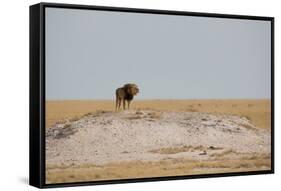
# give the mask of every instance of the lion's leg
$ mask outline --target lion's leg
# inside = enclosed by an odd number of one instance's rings
[[[121,106],[122,99],[118,99],[118,110],[120,110]]]
[[[130,109],[130,105],[131,101],[128,100],[128,109]]]
[[[125,110],[126,102],[125,98],[124,100],[123,98],[123,110]]]
[[[115,111],[119,110],[118,109],[118,106],[119,100],[116,96],[116,102]]]

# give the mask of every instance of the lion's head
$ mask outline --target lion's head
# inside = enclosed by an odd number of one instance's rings
[[[135,96],[138,92],[139,94],[139,89],[137,85],[135,84],[129,83],[131,84],[125,84],[124,87],[125,91],[126,89],[126,93],[130,94],[128,95],[132,95]]]

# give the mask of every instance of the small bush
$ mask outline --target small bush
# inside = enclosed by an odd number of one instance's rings
[[[148,116],[153,119],[160,119],[161,117],[161,113],[159,112],[155,112],[151,113],[148,113]]]
[[[68,123],[64,125],[63,128],[67,128],[71,127],[71,124]]]
[[[138,115],[134,116],[128,116],[127,119],[132,120],[141,119],[142,117]]]

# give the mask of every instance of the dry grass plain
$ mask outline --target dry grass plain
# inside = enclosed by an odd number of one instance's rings
[[[234,159],[232,160],[220,159],[209,161],[202,161],[178,159],[169,160],[165,160],[158,162],[140,162],[142,161],[127,162],[111,163],[104,166],[100,166],[87,164],[77,167],[62,166],[50,168],[47,174],[47,183],[78,182],[105,180],[123,179],[127,179],[149,177],[177,176],[220,173],[253,171],[262,170],[270,170],[270,157],[266,156],[255,156],[253,157],[245,157],[242,159]]]
[[[110,163],[106,165],[87,164],[79,166],[47,166],[46,177],[46,183],[58,183],[67,182],[90,181],[115,179],[168,176],[179,175],[204,174],[212,173],[235,172],[266,170],[271,169],[271,158],[267,155],[246,155],[238,159],[228,159],[237,154],[230,151],[220,156],[214,156],[212,160],[208,161],[204,161],[180,159],[172,159],[162,160],[158,162],[147,162],[139,161]],[[188,112],[201,112],[217,114],[230,114],[245,117],[251,121],[256,127],[263,128],[270,130],[271,124],[271,104],[270,100],[141,100],[132,102],[132,109],[149,109],[163,111]],[[67,120],[76,120],[88,113],[103,111],[113,111],[115,106],[113,101],[108,101],[47,101],[46,106],[46,127],[50,128],[56,123]],[[172,154],[184,152],[183,148],[167,148],[159,151]]]
[[[255,126],[262,128],[271,128],[271,100],[143,100],[141,101],[133,101],[132,105],[132,109],[153,109],[163,111],[179,111],[202,112],[222,114],[231,114],[246,117],[252,121]],[[68,119],[73,119],[78,118],[90,112],[103,111],[114,111],[115,105],[115,101],[108,101],[46,101],[46,127],[48,128],[57,122]]]

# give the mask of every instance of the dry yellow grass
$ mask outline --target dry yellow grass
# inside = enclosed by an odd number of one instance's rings
[[[215,150],[220,150],[224,148],[218,147],[212,147],[214,146],[207,147],[207,148],[200,145],[201,146],[194,146],[188,145],[190,146],[171,147],[165,147],[158,149],[153,150],[149,151],[152,153],[165,154],[176,154],[182,152],[187,152],[192,151],[190,152],[198,151]],[[224,156],[224,153],[223,154]]]
[[[143,100],[139,101],[137,100],[132,102],[132,109],[153,109],[163,111],[178,111],[203,112],[223,114],[232,114],[246,117],[251,120],[254,125],[261,128],[270,128],[271,120],[271,100]],[[46,101],[46,126],[49,127],[58,122],[66,120],[66,119],[75,120],[82,116],[92,112],[101,111],[114,111],[115,104],[114,101]]]
[[[75,182],[84,181],[110,180],[121,179],[151,177],[155,177],[188,175],[203,174],[218,173],[251,171],[264,170],[271,170],[270,156],[253,156],[251,157],[245,157],[242,159],[224,160],[226,159],[206,161],[197,161],[182,159],[169,159],[158,162],[142,162],[138,161],[130,162],[113,163],[103,166],[99,166],[88,164],[81,166],[66,167],[62,166],[58,167],[49,167],[46,173],[47,177],[47,183]]]

